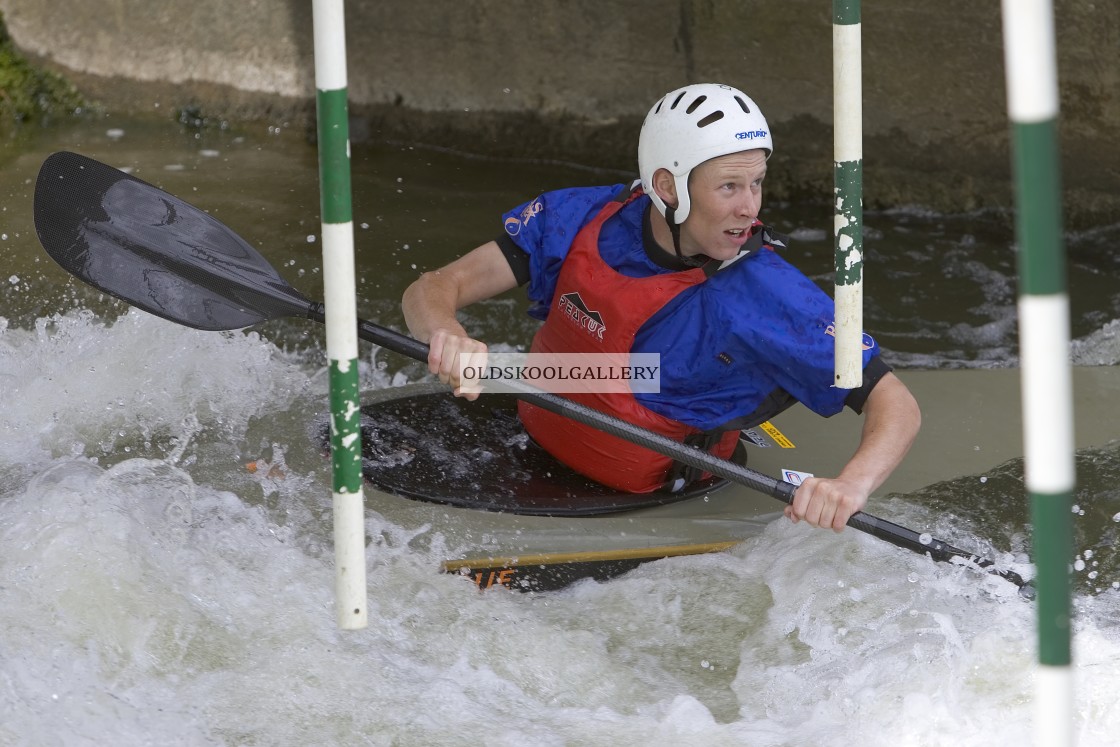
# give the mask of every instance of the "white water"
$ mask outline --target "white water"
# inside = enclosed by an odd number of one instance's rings
[[[134,311],[112,325],[81,314],[41,321],[34,331],[0,328],[0,745],[492,745],[497,746],[628,745],[1029,745],[1031,736],[1035,632],[1033,610],[1006,582],[924,560],[852,531],[839,536],[780,521],[730,553],[656,562],[608,584],[585,582],[559,594],[478,593],[470,583],[435,571],[439,557],[409,548],[410,531],[367,513],[368,532],[381,539],[369,551],[370,627],[345,633],[334,626],[327,484],[322,467],[302,468],[296,454],[316,451],[298,428],[263,440],[251,424],[277,410],[319,407],[324,387],[317,372],[253,334],[203,334]],[[1075,659],[1079,745],[1117,745],[1120,729],[1117,596],[1078,599]],[[285,474],[244,468],[259,453]]]

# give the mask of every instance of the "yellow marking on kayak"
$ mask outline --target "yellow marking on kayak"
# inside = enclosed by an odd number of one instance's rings
[[[670,557],[719,552],[735,546],[739,541],[719,542],[611,550],[561,553],[548,553],[514,556],[487,556],[444,561],[441,565],[444,572],[457,574],[470,580],[481,590],[497,587],[527,590],[533,589],[541,573],[562,572],[567,568],[600,564],[607,566],[613,563],[628,563],[638,564]],[[585,575],[576,570],[577,575],[555,586],[544,586],[538,588],[559,588]]]
[[[791,448],[796,448],[794,444],[778,429],[770,422],[767,421],[757,426],[761,429],[780,447],[784,449]]]
[[[444,561],[441,565],[442,571],[451,573],[492,568],[511,568],[531,566],[541,566],[596,562],[605,562],[622,560],[655,559],[723,551],[737,545],[738,541],[719,542],[640,548],[631,548],[614,550],[559,553],[546,553],[511,556],[486,556]]]

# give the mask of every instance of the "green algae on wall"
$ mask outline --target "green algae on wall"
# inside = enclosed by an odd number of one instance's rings
[[[54,118],[68,116],[80,111],[85,105],[81,96],[73,86],[60,76],[35,67],[14,47],[0,13],[0,131],[11,128],[24,122],[44,123]]]

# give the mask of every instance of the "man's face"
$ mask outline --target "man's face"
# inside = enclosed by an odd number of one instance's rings
[[[764,150],[756,149],[714,158],[701,164],[692,171],[689,181],[691,208],[688,217],[681,227],[681,252],[686,255],[704,254],[716,260],[727,260],[737,255],[749,236],[749,229],[761,210],[762,200],[762,183],[766,173],[766,155]]]

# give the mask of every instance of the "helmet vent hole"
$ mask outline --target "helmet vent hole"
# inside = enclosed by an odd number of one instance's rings
[[[680,102],[682,98],[686,95],[687,91],[682,91],[674,100],[670,106],[671,109],[675,109]]]
[[[697,128],[702,128],[712,124],[721,120],[724,116],[723,111],[716,111],[706,116],[697,123]]]
[[[706,100],[707,96],[699,96],[690,104],[686,110],[686,114],[691,114]]]
[[[751,110],[742,98],[735,96],[736,101],[745,113],[750,114]]]

